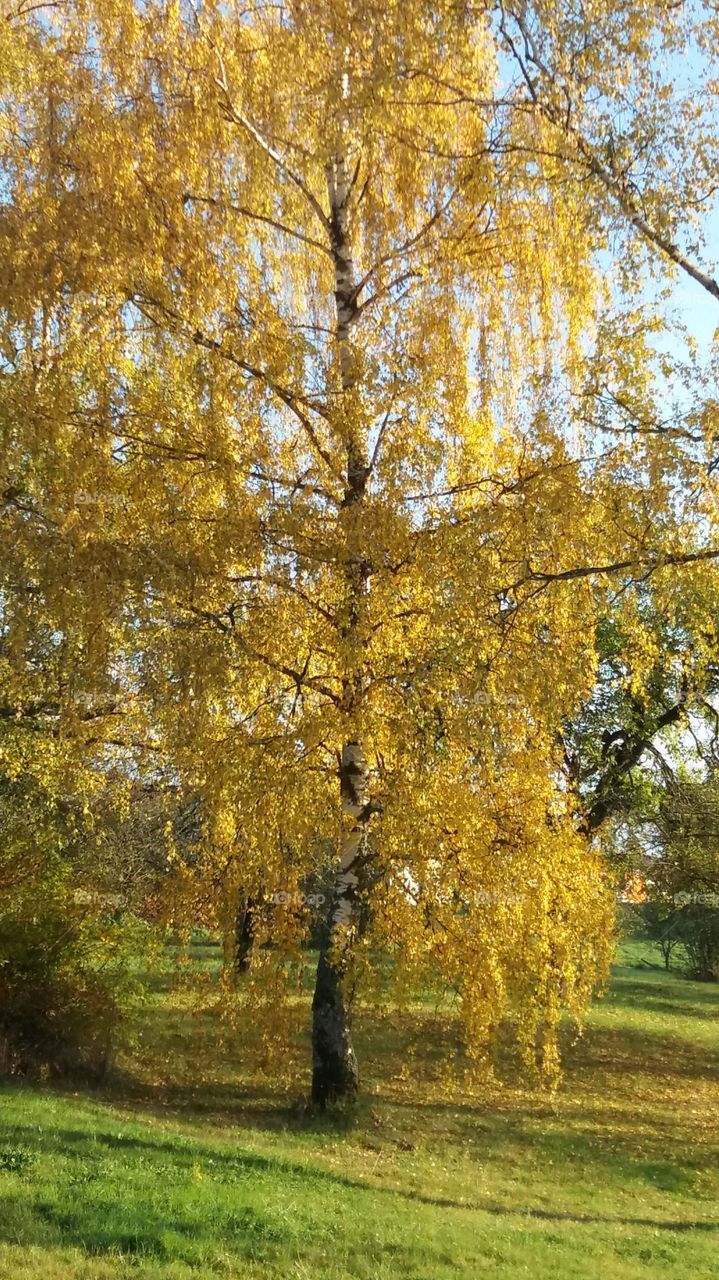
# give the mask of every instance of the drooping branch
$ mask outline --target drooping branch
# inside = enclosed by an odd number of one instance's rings
[[[279,220],[231,201],[226,201],[209,196],[196,195],[188,192],[183,195],[183,203],[204,204],[220,210],[225,209],[254,221],[258,221],[311,247],[316,249],[331,258],[331,252],[328,245],[289,226]]]
[[[241,354],[226,346],[221,339],[212,338],[179,313],[156,298],[133,292],[128,298],[152,324],[158,325],[156,313],[161,315],[174,326],[178,326],[195,345],[212,352],[233,364],[249,376],[263,383],[293,414],[300,423],[314,451],[338,481],[342,478],[328,449],[323,446],[307,411],[311,411],[327,419],[328,415],[326,407],[314,400],[310,400],[302,394],[292,390],[276,380],[268,371],[244,359]]]
[[[10,721],[18,723],[29,721],[41,722],[47,719],[55,719],[62,714],[63,708],[58,701],[40,701],[15,705],[7,703],[0,704],[0,720]],[[76,719],[83,722],[90,722],[112,716],[118,716],[126,714],[116,701],[96,705],[73,708],[73,714]]]
[[[509,33],[505,8],[500,5],[501,18],[499,27],[508,48],[518,67],[533,106],[539,114],[573,144],[576,157],[609,194],[622,214],[647,242],[659,250],[714,298],[719,301],[719,283],[705,270],[682,251],[676,242],[653,225],[640,208],[626,181],[613,164],[600,157],[596,148],[572,119],[573,98],[565,81],[560,86],[565,102],[561,109],[552,90],[556,90],[557,79],[540,54],[524,13],[519,5],[513,7],[511,17],[522,36],[523,52]],[[547,89],[547,94],[540,91],[542,85]]]
[[[276,150],[262,133],[235,105],[228,83],[224,62],[219,51],[215,48],[219,66],[219,73],[214,79],[223,96],[223,104],[228,119],[246,132],[272,161],[282,175],[290,181],[304,197],[325,231],[330,232],[330,220],[318,200],[304,180],[288,163],[286,159]]]
[[[233,641],[246,656],[273,671],[288,677],[299,691],[307,688],[322,695],[335,705],[339,705],[340,698],[326,683],[322,676],[308,674],[309,660],[305,665],[305,669],[301,671],[295,667],[272,658],[251,645],[236,625],[232,607],[223,614],[208,609],[204,609],[189,602],[178,600],[174,600],[174,606],[224,634],[232,637]]]

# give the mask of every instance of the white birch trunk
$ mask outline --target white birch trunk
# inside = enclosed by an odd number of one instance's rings
[[[351,1039],[351,991],[347,989],[349,953],[356,933],[362,890],[362,874],[369,855],[367,826],[370,814],[369,771],[362,744],[352,736],[343,744],[340,777],[342,806],[345,828],[328,915],[328,942],[320,954],[313,1004],[313,1101],[323,1107],[328,1102],[350,1098],[356,1093],[359,1081],[357,1063]],[[331,244],[335,273],[336,337],[345,406],[350,404],[357,377],[351,339],[357,316],[356,279],[352,256],[349,217],[351,185],[345,156],[336,156],[328,167]],[[356,657],[357,630],[366,604],[368,569],[357,549],[349,554],[347,570],[347,617],[342,632],[353,658],[346,673],[343,690],[343,709],[350,722],[362,684],[361,669]],[[366,441],[362,429],[351,414],[347,427],[346,483],[343,507],[351,510],[355,549],[368,475]]]

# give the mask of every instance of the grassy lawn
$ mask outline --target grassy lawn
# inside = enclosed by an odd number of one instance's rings
[[[656,958],[648,945],[624,944],[608,995],[596,1003],[583,1036],[567,1047],[565,1080],[555,1098],[499,1084],[468,1091],[438,1073],[442,1049],[452,1053],[452,1038],[432,1008],[418,1004],[385,1020],[366,1017],[358,1035],[366,1097],[353,1120],[312,1120],[285,1091],[248,1071],[240,1032],[225,1046],[215,1021],[193,1015],[188,1001],[159,981],[146,1015],[145,1040],[125,1062],[121,1082],[95,1094],[7,1087],[0,1094],[0,1277],[4,1280],[96,1280],[134,1276],[171,1280],[193,1277],[293,1277],[299,1280],[440,1280],[481,1276],[566,1280],[710,1279],[719,1269],[719,992],[641,963]],[[399,1059],[412,1037],[417,1047],[404,1074]]]

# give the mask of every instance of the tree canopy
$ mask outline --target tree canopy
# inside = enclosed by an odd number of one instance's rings
[[[76,0],[9,11],[0,36],[0,300],[3,550],[3,770],[61,778],[78,761],[119,762],[133,776],[162,760],[201,801],[208,840],[185,874],[188,886],[216,882],[256,899],[254,990],[280,1006],[309,917],[300,892],[331,844],[336,857],[314,1007],[314,1095],[321,1102],[357,1087],[348,1013],[355,986],[370,983],[378,949],[392,958],[399,983],[422,971],[458,990],[470,1053],[481,1058],[504,1016],[512,1014],[528,1058],[555,1074],[561,1010],[579,1014],[607,966],[613,889],[600,849],[588,843],[575,781],[565,770],[566,727],[594,697],[608,619],[620,617],[623,687],[642,708],[660,651],[642,600],[646,582],[698,685],[716,633],[715,398],[701,368],[657,352],[665,320],[646,283],[679,266],[716,296],[692,221],[713,193],[712,10],[653,3],[470,5],[317,0],[236,4]],[[690,93],[676,69],[690,53],[698,69]]]

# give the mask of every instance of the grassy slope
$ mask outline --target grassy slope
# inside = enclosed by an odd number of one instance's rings
[[[716,990],[655,969],[633,967],[648,950],[629,943],[607,998],[594,1007],[585,1035],[568,1050],[566,1077],[557,1099],[496,1087],[471,1097],[432,1078],[446,1032],[427,1008],[364,1028],[362,1048],[368,1099],[353,1124],[314,1121],[288,1110],[286,1097],[246,1073],[240,1044],[222,1053],[216,1028],[198,1026],[176,997],[157,991],[152,1019],[154,1059],[144,1050],[122,1088],[103,1096],[8,1088],[0,1096],[0,1278],[9,1280],[98,1280],[135,1275],[165,1280],[215,1276],[437,1280],[457,1276],[567,1280],[707,1279],[719,1269],[719,1000]],[[416,1080],[392,1073],[412,1020],[421,1022]]]

